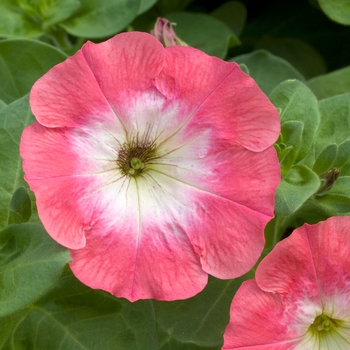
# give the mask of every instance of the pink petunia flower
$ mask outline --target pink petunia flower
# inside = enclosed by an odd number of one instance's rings
[[[37,121],[24,130],[20,147],[26,179],[36,196],[39,215],[47,231],[57,242],[71,249],[71,270],[81,281],[92,288],[103,289],[117,296],[133,300],[148,298],[171,300],[193,296],[205,287],[208,273],[223,279],[238,277],[251,269],[263,249],[265,224],[273,217],[274,193],[280,178],[278,161],[272,145],[277,138],[280,130],[278,113],[253,80],[241,71],[237,64],[225,62],[193,48],[177,46],[165,48],[150,34],[133,32],[120,34],[101,44],[87,43],[72,57],[53,68],[34,84],[30,96],[30,104]]]
[[[305,225],[297,229],[287,238],[276,245],[272,252],[263,259],[256,271],[256,279],[245,281],[235,295],[231,307],[231,320],[225,332],[223,349],[267,349],[275,350],[296,349],[322,349],[327,350],[350,349],[350,217],[334,217],[314,225]]]

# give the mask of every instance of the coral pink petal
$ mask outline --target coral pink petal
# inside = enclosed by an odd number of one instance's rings
[[[198,220],[194,220],[194,225],[188,229],[188,234],[193,245],[197,253],[201,258],[201,264],[204,271],[218,278],[227,279],[238,277],[249,271],[254,265],[258,259],[263,249],[265,241],[263,232],[266,225],[270,218],[216,195],[199,190],[193,190],[187,195],[196,196],[196,200],[195,213]]]
[[[87,244],[83,249],[71,250],[72,259],[71,268],[75,275],[84,283],[93,288],[106,290],[118,297],[124,297],[131,301],[142,299],[154,298],[158,300],[172,300],[189,298],[202,290],[206,285],[208,276],[200,267],[198,260],[186,236],[182,234],[169,236],[167,232],[163,232],[159,227],[142,228],[141,232],[137,226],[139,222],[135,222],[134,226],[127,219],[118,221],[108,229],[105,225],[96,224],[93,231],[87,235]]]
[[[227,144],[222,145],[211,129],[194,136],[183,145],[169,151],[166,156],[162,157],[155,168],[164,173],[190,185],[227,199],[265,215],[271,219],[274,214],[274,194],[280,180],[280,168],[275,150],[271,148],[259,153],[252,152],[240,146]],[[167,143],[163,144],[165,154]]]
[[[350,217],[332,217],[323,222],[318,223],[317,225],[306,225],[303,231],[307,237],[315,268],[319,287],[321,295],[321,300],[324,306],[324,312],[332,314],[334,318],[341,319],[349,319],[350,311],[350,221]]]
[[[324,306],[323,312],[331,314],[336,318],[342,319],[350,313],[350,261],[349,257],[350,239],[349,229],[350,225],[350,217],[335,217],[314,225],[305,225],[295,230],[289,237],[277,244],[271,253],[263,259],[257,269],[256,280],[259,287],[266,291],[282,293],[288,293],[293,296],[294,300],[303,300],[307,299],[316,304],[320,304]]]
[[[96,139],[79,129],[73,128],[56,128],[52,129],[46,128],[36,122],[25,129],[21,137],[20,151],[23,158],[23,167],[25,174],[25,178],[36,195],[37,205],[43,224],[52,237],[62,245],[72,248],[78,248],[85,245],[84,232],[89,230],[98,213],[100,204],[95,202],[95,209],[91,200],[84,202],[85,197],[98,189],[102,181],[115,181],[115,153],[112,142],[116,143],[115,139],[104,132],[99,138],[99,128],[95,128]],[[80,212],[77,203],[82,202],[87,206]]]
[[[30,103],[32,111],[39,123],[48,127],[60,127],[83,126],[98,122],[102,122],[106,125],[113,123],[115,119],[115,114],[101,91],[99,86],[85,59],[81,50],[65,61],[55,66],[36,82],[33,86],[30,93]]]
[[[307,233],[308,224],[296,229],[296,230],[287,238],[277,244],[271,252],[262,260],[257,269],[256,274],[256,281],[260,288],[267,292],[288,293],[293,294],[295,300],[308,298],[311,302],[320,303],[319,287],[319,283],[311,250]]]
[[[238,64],[225,62],[217,58],[208,56],[201,51],[186,47],[167,47],[164,68],[155,81],[157,87],[170,101],[175,100],[188,107],[187,111],[181,114],[184,124],[195,125],[202,123],[204,127],[208,125],[216,125],[216,130],[221,139],[225,139],[230,142],[234,142],[254,151],[260,151],[265,149],[275,142],[280,132],[280,124],[278,112],[268,99],[261,91],[254,80],[241,71]],[[208,75],[208,71],[213,73]]]
[[[168,225],[168,235],[173,235],[173,229],[169,226],[171,222],[175,222],[182,227],[182,231],[188,236],[194,250],[200,259],[201,265],[204,271],[216,277],[225,279],[232,278],[242,275],[252,268],[260,255],[264,245],[264,239],[263,230],[266,223],[270,218],[227,199],[193,186],[160,172],[149,175],[155,183],[154,188],[157,184],[161,190],[158,201],[164,206],[174,206],[178,208],[175,213],[171,208],[172,216],[164,215],[172,218]]]
[[[132,301],[139,299],[154,298],[161,300],[183,299],[193,296],[203,289],[207,282],[207,275],[200,266],[199,257],[192,247],[185,230],[187,224],[183,220],[182,216],[186,215],[186,209],[161,187],[155,179],[138,179],[137,183],[132,179],[120,188],[117,198],[109,201],[109,205],[105,207],[98,220],[91,231],[86,233],[86,246],[78,250],[71,250],[72,258],[71,268],[75,275],[84,283],[93,288],[104,289],[117,296],[126,298]],[[111,186],[109,192],[113,194],[115,190]]]
[[[263,215],[225,199],[190,186],[156,171],[150,171],[136,181],[128,180],[118,191],[118,197],[113,200],[113,194],[117,190],[109,189],[110,196],[109,205],[105,206],[92,230],[86,233],[86,247],[76,251],[72,250],[72,270],[79,279],[91,287],[107,290],[117,296],[133,300],[147,298],[155,298],[163,300],[172,300],[190,297],[202,290],[208,280],[206,272],[222,278],[232,278],[243,274],[253,266],[260,254],[264,244],[263,228],[268,218]]]
[[[156,38],[146,33],[122,33],[102,43],[96,44],[89,42],[83,46],[82,51],[87,62],[100,88],[104,95],[123,122],[128,123],[128,119],[121,112],[121,108],[127,109],[133,106],[131,100],[136,92],[145,91],[153,88],[155,78],[159,73],[163,66],[165,52],[164,48]],[[133,116],[133,122],[135,122],[137,116]]]
[[[287,300],[288,296],[265,292],[259,288],[254,280],[248,280],[243,283],[235,295],[230,310],[230,322],[225,331],[223,350],[243,349],[248,350],[264,349],[265,350],[287,350],[296,349],[298,345],[302,342],[310,324],[316,315],[314,309],[308,307],[304,304],[294,305]]]

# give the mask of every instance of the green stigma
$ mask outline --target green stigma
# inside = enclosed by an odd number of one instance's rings
[[[130,165],[134,170],[138,170],[142,168],[143,165],[140,159],[135,157],[130,160]]]
[[[118,157],[116,161],[117,166],[122,174],[135,178],[146,173],[151,170],[150,164],[159,157],[157,150],[157,146],[155,141],[150,140],[149,132],[151,131],[147,131],[144,136],[141,137],[137,134],[132,138],[125,141],[118,150]]]
[[[322,329],[326,331],[330,331],[330,330],[332,327],[332,323],[328,318],[326,321],[325,319],[322,323]]]
[[[327,316],[323,314],[320,315],[315,318],[313,325],[319,331],[324,331],[329,332],[332,328],[333,324],[332,319],[331,319]]]
[[[346,341],[346,344],[350,344],[350,338],[347,332],[349,328],[349,324],[346,320],[338,319],[334,318],[329,315],[323,313],[315,317],[314,322],[310,325],[303,341],[304,347],[301,348],[314,349],[334,349],[339,347],[328,347],[328,344],[342,344]],[[315,344],[318,344],[315,348]]]

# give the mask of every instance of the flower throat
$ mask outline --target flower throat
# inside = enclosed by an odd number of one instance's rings
[[[147,167],[150,162],[155,159],[158,158],[156,150],[157,146],[154,141],[150,141],[147,132],[144,138],[140,139],[138,135],[131,140],[124,142],[119,151],[118,155],[117,164],[119,168],[122,173],[128,176],[136,177],[143,173],[143,172],[147,171]]]

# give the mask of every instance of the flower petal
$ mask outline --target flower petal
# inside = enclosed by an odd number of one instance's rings
[[[177,138],[189,139],[182,145],[176,145],[177,141],[164,142],[161,153],[166,155],[154,161],[154,169],[174,178],[187,184],[235,202],[267,216],[271,219],[274,214],[274,194],[280,180],[280,168],[276,153],[273,148],[269,148],[262,152],[256,153],[237,145],[221,142],[214,137],[214,133],[210,129],[193,135],[181,136],[182,132],[189,134],[185,128]]]
[[[154,37],[146,33],[122,33],[105,42],[97,44],[88,42],[73,56],[54,67],[35,83],[31,91],[30,98],[31,108],[37,119],[41,124],[49,127],[80,126],[97,122],[103,122],[105,126],[114,125],[118,107],[128,100],[127,95],[132,95],[137,90],[143,90],[152,87],[152,81],[162,68],[164,56],[164,48]]]
[[[350,249],[350,217],[332,217],[323,222],[320,222],[316,225],[306,225],[304,233],[307,237],[314,264],[316,270],[317,280],[321,295],[321,299],[324,306],[324,312],[329,314],[338,319],[350,321],[350,257],[349,253]]]
[[[194,250],[199,257],[202,269],[216,277],[225,279],[240,276],[250,270],[260,255],[264,245],[264,236],[263,232],[265,224],[270,218],[227,199],[177,180],[163,173],[155,171],[150,173],[148,182],[155,181],[153,187],[159,186],[162,190],[162,195],[159,196],[163,209],[167,214],[162,217],[169,217],[168,229],[166,231],[170,237],[173,233],[169,226],[171,222],[175,222],[182,227],[182,231],[188,236]],[[179,207],[177,211],[170,210],[168,204],[175,201]],[[153,214],[153,217],[163,216]]]
[[[218,139],[222,139],[239,144],[253,151],[261,151],[272,145],[278,137],[280,130],[280,124],[277,110],[259,88],[254,80],[241,71],[238,65],[233,62],[225,62],[217,58],[208,56],[202,52],[188,47],[167,47],[164,67],[160,74],[155,80],[156,86],[169,100],[175,100],[188,109],[180,114],[184,124],[195,125],[202,123],[206,128],[211,127],[215,129]]]
[[[61,244],[70,248],[78,248],[85,245],[84,233],[90,229],[100,209],[99,201],[93,206],[91,202],[87,203],[83,210],[79,211],[78,204],[88,194],[95,191],[106,182],[113,182],[120,175],[116,174],[114,142],[117,148],[116,140],[103,130],[99,136],[99,129],[95,127],[95,138],[79,129],[73,128],[46,128],[36,122],[25,129],[22,135],[20,149],[26,179],[35,193],[37,205],[41,220],[51,236]]]
[[[201,259],[201,264],[204,271],[218,278],[227,279],[238,277],[249,271],[254,265],[258,259],[263,249],[265,241],[263,232],[267,222],[271,219],[262,214],[258,213],[218,196],[200,191],[191,191],[190,195],[193,196],[197,194],[196,205],[197,225],[192,227],[188,232],[191,242]]]
[[[168,103],[164,97],[158,94],[149,91],[139,94],[135,94],[131,100],[130,105],[123,113],[129,121],[128,128],[133,135],[139,130],[149,134],[150,138],[158,141],[157,158],[150,163],[151,168],[183,182],[213,193],[238,203],[272,218],[274,209],[274,194],[280,180],[280,168],[276,152],[272,147],[258,153],[250,151],[229,141],[218,138],[214,126],[206,125],[198,120],[197,125],[186,126],[181,128],[180,120],[181,116],[178,103]]]
[[[296,229],[296,230],[287,238],[278,243],[270,253],[262,260],[257,269],[256,274],[256,281],[260,288],[267,292],[286,293],[294,295],[295,300],[301,300],[308,299],[316,304],[320,304],[320,298],[318,280],[308,237],[308,224]]]
[[[163,66],[165,52],[164,48],[156,38],[149,34],[145,33],[132,32],[134,33],[122,33],[102,43],[96,44],[89,42],[83,46],[82,51],[87,62],[101,90],[108,101],[116,112],[125,123],[129,121],[124,117],[120,110],[124,107],[126,109],[125,105],[132,106],[132,103],[129,102],[137,92],[150,90],[154,89],[154,85],[153,80],[159,73]]]
[[[122,187],[116,199],[111,198],[110,205],[106,207],[91,231],[86,234],[86,246],[82,249],[71,251],[73,261],[71,267],[75,275],[84,283],[93,288],[98,288],[106,290],[119,297],[124,297],[132,301],[139,299],[154,298],[161,300],[183,299],[193,296],[203,289],[207,282],[207,274],[201,269],[198,256],[194,251],[184,230],[184,223],[176,220],[184,213],[178,212],[179,204],[165,192],[154,183],[150,187],[146,179],[131,180]],[[115,192],[110,185],[108,193]]]
[[[309,309],[303,309],[303,305],[298,305],[289,304],[287,297],[276,293],[265,292],[259,288],[254,279],[243,282],[236,293],[232,302],[230,310],[230,322],[225,331],[224,336],[224,343],[223,350],[242,349],[250,349],[283,350],[296,349],[299,344],[303,341],[303,337],[307,332],[309,324],[304,321],[315,317],[315,310]]]
[[[82,126],[96,122],[113,123],[116,117],[108,102],[102,93],[98,84],[87,63],[81,50],[65,61],[57,65],[50,70],[33,85],[30,94],[30,103],[32,111],[39,123],[48,127],[67,127]]]
[[[283,293],[292,293],[296,299],[308,299],[316,303],[316,299],[323,307],[323,312],[335,318],[345,319],[350,317],[350,260],[349,256],[350,240],[350,217],[334,217],[314,225],[305,225],[295,230],[288,238],[277,244],[273,251],[259,264],[256,274],[256,281],[262,290]]]

